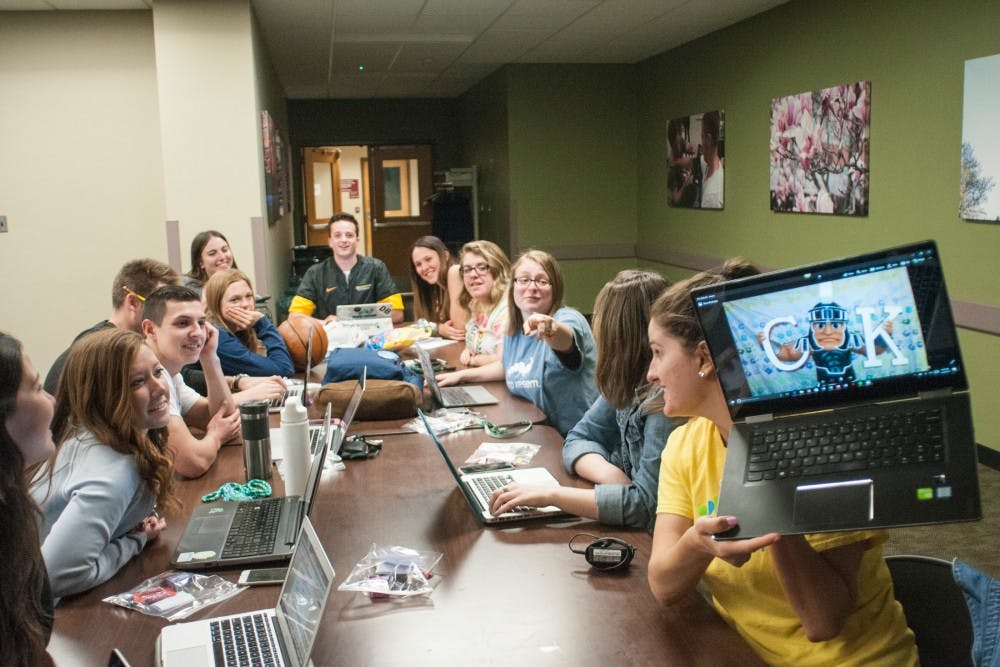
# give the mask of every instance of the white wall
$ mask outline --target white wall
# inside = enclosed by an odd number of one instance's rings
[[[77,333],[111,314],[110,286],[116,271],[129,259],[145,256],[166,260],[165,211],[151,12],[8,12],[0,22],[0,195],[0,213],[8,216],[10,232],[0,235],[0,328],[19,337],[42,374]]]
[[[215,229],[226,235],[241,269],[253,277],[255,268],[250,223],[251,217],[263,215],[260,171],[262,163],[251,28],[252,16],[247,0],[218,0],[211,2],[189,2],[182,0],[157,0],[153,12],[163,160],[164,188],[167,219],[178,220],[184,271],[190,270],[189,250],[191,239],[202,230]]]

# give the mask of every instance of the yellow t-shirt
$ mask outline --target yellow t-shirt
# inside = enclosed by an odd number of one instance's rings
[[[754,553],[746,564],[738,568],[718,559],[712,561],[702,578],[720,615],[735,628],[765,661],[774,665],[917,665],[918,661],[913,635],[907,627],[901,605],[894,599],[890,574],[882,556],[881,545],[887,535],[881,531],[814,534],[805,538],[818,552],[868,539],[868,546],[861,560],[858,577],[857,608],[848,619],[840,635],[825,642],[809,642],[797,615],[783,592],[770,555],[766,549]],[[674,430],[662,455],[658,492],[658,513],[672,513],[692,520],[703,515],[714,515],[725,462],[726,448],[715,425],[707,419],[697,418]]]

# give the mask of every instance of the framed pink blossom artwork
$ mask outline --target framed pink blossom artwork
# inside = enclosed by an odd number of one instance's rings
[[[725,111],[716,110],[670,120],[667,125],[667,171],[669,196],[668,203],[672,207],[718,209],[724,208],[725,117]]]
[[[771,105],[770,143],[770,192],[771,210],[778,212],[801,212],[855,216],[867,216],[869,203],[870,81],[862,81],[774,99]]]

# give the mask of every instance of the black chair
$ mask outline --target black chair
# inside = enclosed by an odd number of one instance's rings
[[[960,588],[953,579],[951,562],[938,558],[915,555],[893,555],[885,558],[891,574],[896,599],[902,604],[908,625],[914,633],[921,663],[924,667],[933,666],[963,667],[973,665],[971,654],[973,632],[969,611]]]

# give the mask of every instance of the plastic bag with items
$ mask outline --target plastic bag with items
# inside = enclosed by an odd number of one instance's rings
[[[104,598],[103,601],[111,603],[149,615],[164,618],[170,621],[180,620],[207,606],[227,599],[241,592],[247,588],[233,583],[217,575],[206,575],[177,571],[167,571],[147,579],[128,591]]]
[[[367,594],[373,599],[397,596],[403,597],[430,594],[433,589],[428,580],[433,576],[433,570],[443,555],[437,552],[424,552],[401,546],[380,547],[373,543],[370,550],[354,568],[346,580],[339,586],[338,590],[359,592]]]

